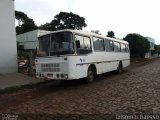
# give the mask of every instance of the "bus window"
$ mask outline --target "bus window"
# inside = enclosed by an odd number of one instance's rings
[[[107,38],[104,42],[105,46],[105,50],[109,52],[110,51],[114,51],[114,45],[113,41],[107,40]]]
[[[91,48],[91,42],[89,37],[81,36],[79,35],[75,35],[75,40],[78,41],[79,41],[80,45],[78,49],[77,47],[77,54],[87,54],[92,51]]]
[[[78,35],[75,35],[76,42],[77,41],[79,41],[80,45],[80,48],[83,48],[83,37]]]
[[[90,50],[91,50],[91,43],[90,38],[86,37],[82,37],[84,38],[84,48]]]
[[[116,52],[120,52],[121,50],[120,43],[116,42],[114,42],[114,51]]]
[[[125,47],[126,45],[126,52],[129,52],[129,47],[126,43]]]
[[[114,51],[114,45],[113,41],[109,41],[110,46],[109,44],[110,50],[110,51]]]
[[[94,50],[97,51],[104,51],[105,50],[104,47],[104,40],[102,38],[94,37],[93,37],[93,42]]]
[[[48,56],[49,55],[50,43],[50,33],[49,35],[45,35],[41,37],[39,37],[39,47],[38,56]]]
[[[121,52],[126,52],[126,45],[122,43],[121,44]]]
[[[58,55],[73,54],[74,52],[72,37],[72,33],[70,32],[58,32],[60,33],[55,33],[51,34],[50,48],[50,52],[49,50],[51,56]]]
[[[110,41],[106,39],[105,40],[104,42],[105,48],[106,51],[110,51]]]

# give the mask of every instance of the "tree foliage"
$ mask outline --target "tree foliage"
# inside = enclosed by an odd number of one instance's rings
[[[107,37],[115,38],[115,35],[113,31],[108,31],[107,33]]]
[[[18,26],[16,26],[16,32],[17,34],[21,34],[29,31],[34,30],[38,28],[35,23],[33,19],[29,18],[24,12],[16,11],[15,12],[15,17],[18,21]]]
[[[25,21],[26,19],[27,21],[28,17],[25,13],[19,11],[15,11],[15,17],[18,21],[18,24],[19,26],[23,24]]]
[[[55,16],[53,20],[49,23],[47,23],[43,25],[40,26],[40,29],[55,31],[55,30],[70,29],[74,29],[81,30],[82,28],[87,26],[87,24],[85,22],[85,18],[81,17],[80,16],[75,14],[71,12],[70,13],[64,12],[60,12],[59,14]]]
[[[148,40],[144,37],[138,34],[134,34],[136,33],[132,34],[129,34],[123,39],[128,42],[129,42],[130,51],[131,57],[138,58],[136,57],[140,58],[138,57],[142,58],[145,57],[145,53],[149,51],[150,46]]]
[[[160,45],[157,45],[157,52],[159,56],[160,54]]]
[[[51,30],[51,24],[50,23],[46,23],[44,24],[39,26],[40,29],[45,30]]]

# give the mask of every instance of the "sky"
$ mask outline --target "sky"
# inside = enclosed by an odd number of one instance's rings
[[[44,23],[49,22],[54,19],[54,16],[58,14],[62,11],[65,12],[72,12],[81,16],[82,17],[84,17],[87,25],[88,26],[82,30],[84,30],[88,31],[95,30],[99,30],[102,35],[106,35],[108,31],[114,31],[115,35],[115,37],[122,39],[128,34],[131,33],[137,33],[142,35],[142,36],[155,38],[154,39],[156,44],[160,44],[160,16],[159,14],[160,8],[159,6],[160,0],[15,0],[15,10],[21,11],[27,14],[28,16],[29,17],[33,19],[37,25],[46,24]]]

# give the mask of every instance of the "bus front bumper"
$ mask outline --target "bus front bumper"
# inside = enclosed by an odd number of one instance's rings
[[[48,80],[71,80],[70,75],[67,73],[68,74],[64,73],[37,73],[36,76],[38,78]]]

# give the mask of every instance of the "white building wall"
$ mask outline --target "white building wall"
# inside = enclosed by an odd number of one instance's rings
[[[16,40],[15,23],[15,19],[14,4],[14,0],[0,0],[0,73],[5,73],[16,72],[17,70],[17,51]]]

